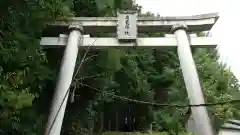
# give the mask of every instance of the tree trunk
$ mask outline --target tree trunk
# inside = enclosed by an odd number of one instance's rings
[[[118,125],[118,112],[116,110],[116,130],[117,132],[119,128]]]
[[[108,129],[110,132],[111,128],[111,120],[109,120],[108,123]]]
[[[100,115],[100,127],[98,133],[99,134],[101,134],[103,130],[104,126],[104,112],[101,112]]]

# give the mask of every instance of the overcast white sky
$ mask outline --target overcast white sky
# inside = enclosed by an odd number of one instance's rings
[[[240,31],[240,9],[239,0],[136,0],[136,3],[143,7],[143,12],[150,11],[154,13],[158,13],[162,16],[174,16],[193,15],[214,12],[219,12],[220,16],[219,20],[217,22],[214,26],[211,31],[213,37],[216,38],[219,44],[219,51],[221,58],[221,60],[231,67],[233,72],[240,81],[240,45],[238,41],[240,39],[240,35],[238,31]]]

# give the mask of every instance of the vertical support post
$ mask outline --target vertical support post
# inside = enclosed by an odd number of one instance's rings
[[[202,89],[199,80],[194,60],[192,55],[188,37],[186,32],[187,28],[188,27],[184,24],[177,24],[172,27],[171,31],[175,34],[178,46],[177,48],[179,60],[180,60],[180,64],[182,71],[186,88],[187,89],[188,97],[190,101],[190,104],[203,104],[205,103]],[[197,107],[191,107],[192,114],[194,119],[195,125],[198,131],[197,131],[199,135],[214,135],[211,123],[207,110],[205,106],[201,106]]]
[[[65,49],[64,55],[63,57],[59,75],[54,94],[53,98],[50,112],[47,125],[46,128],[45,135],[60,135],[63,120],[67,102],[68,101],[69,89],[71,84],[75,66],[76,61],[78,53],[78,46],[80,42],[81,44],[82,37],[81,33],[83,30],[83,28],[79,26],[75,25],[71,25],[69,28],[70,32],[67,45]]]

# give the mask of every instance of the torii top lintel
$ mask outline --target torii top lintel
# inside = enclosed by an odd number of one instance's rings
[[[139,33],[150,32],[170,32],[171,27],[175,24],[181,22],[185,23],[188,27],[188,31],[190,32],[197,31],[206,31],[211,29],[216,22],[219,17],[219,13],[207,13],[209,14],[205,14],[189,16],[163,17],[138,17],[137,20],[137,28]],[[60,20],[53,23],[47,25],[46,29],[44,31],[44,35],[42,36],[57,36],[62,33],[66,33],[68,32],[68,28],[70,24],[80,24],[83,26],[84,32],[85,33],[104,32],[114,33],[118,30],[116,30],[117,22],[118,21],[117,17],[75,17],[73,18],[69,18],[68,21],[62,21]]]

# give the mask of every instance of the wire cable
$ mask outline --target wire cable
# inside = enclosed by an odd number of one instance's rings
[[[152,102],[138,100],[129,98],[122,96],[116,95],[108,92],[104,92],[104,93],[113,97],[113,98],[117,98],[119,99],[128,101],[137,103],[151,105],[155,106],[168,107],[175,107],[179,108],[192,107],[209,106],[214,106],[218,105],[231,104],[240,103],[240,100],[234,100],[219,102],[213,103],[197,104],[192,104],[194,105],[189,104],[185,105],[173,104],[163,104]],[[82,85],[90,88],[96,91],[102,92],[101,91],[101,90],[90,86],[86,84],[82,84]]]

